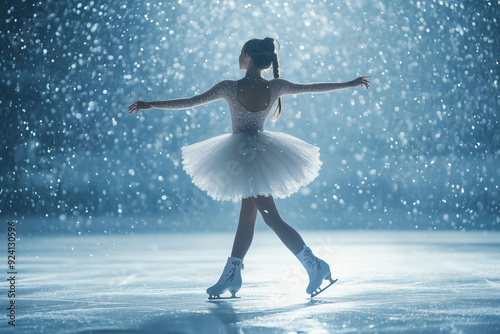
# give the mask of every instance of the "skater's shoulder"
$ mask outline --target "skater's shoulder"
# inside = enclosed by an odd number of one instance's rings
[[[293,85],[293,83],[286,79],[280,78],[275,78],[270,80],[269,81],[269,85],[275,88],[280,88],[287,87],[291,85]]]
[[[214,87],[223,88],[225,88],[236,84],[238,82],[235,80],[225,79],[220,81],[215,84],[214,83]]]

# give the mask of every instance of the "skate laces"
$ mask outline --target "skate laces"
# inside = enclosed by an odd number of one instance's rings
[[[315,276],[317,272],[320,268],[320,264],[321,260],[315,256],[309,248],[307,248],[304,252],[304,259],[306,263],[306,270],[310,275],[314,275]]]
[[[240,266],[242,270],[243,268],[244,270],[244,266],[243,262],[237,261],[232,261],[231,264],[232,264],[232,268],[230,269],[234,270],[232,269],[236,269],[237,266]]]
[[[226,274],[227,280],[231,281],[233,280],[236,273],[237,267],[240,266],[242,271],[243,268],[244,270],[244,266],[242,262],[234,261],[233,262],[232,260],[231,265]]]
[[[317,265],[319,259],[315,256],[313,254],[311,250],[310,249],[306,249],[305,253],[304,251],[305,258],[308,264],[308,265],[312,266]]]

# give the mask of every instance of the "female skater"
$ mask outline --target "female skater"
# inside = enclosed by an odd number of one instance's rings
[[[232,124],[232,133],[223,134],[182,148],[183,167],[190,176],[194,184],[206,192],[215,200],[225,200],[242,201],[239,221],[231,254],[217,283],[206,290],[210,299],[217,298],[227,290],[233,298],[242,285],[241,272],[243,266],[242,262],[252,242],[257,213],[259,211],[265,222],[277,235],[286,246],[300,261],[309,275],[309,285],[305,291],[313,297],[335,282],[332,278],[328,264],[314,255],[297,232],[280,217],[274,202],[274,198],[285,198],[298,191],[300,187],[308,184],[316,178],[321,165],[318,148],[288,134],[264,130],[264,123],[273,105],[277,102],[273,122],[280,117],[282,110],[281,96],[288,94],[315,93],[359,86],[370,87],[367,77],[360,77],[347,83],[328,83],[296,84],[279,78],[279,65],[273,39],[268,37],[264,39],[252,39],[244,44],[239,59],[240,69],[247,72],[241,80],[223,80],[204,93],[187,98],[151,102],[137,101],[128,108],[129,113],[155,108],[162,109],[185,109],[220,99],[225,99],[229,106]],[[261,72],[273,65],[273,80],[267,80],[262,77]],[[329,280],[329,286],[321,288],[322,280]]]

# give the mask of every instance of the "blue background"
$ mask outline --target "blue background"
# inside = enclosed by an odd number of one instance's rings
[[[179,147],[231,131],[229,113],[223,100],[185,111],[150,110],[133,117],[127,114],[127,106],[139,99],[154,100],[184,97],[203,92],[222,79],[239,79],[244,73],[238,70],[238,57],[243,43],[250,38],[270,36],[280,41],[281,76],[293,82],[347,81],[361,75],[371,75],[372,89],[349,89],[325,94],[288,96],[283,99],[283,114],[277,123],[266,122],[266,129],[285,132],[319,146],[323,165],[318,178],[308,187],[276,204],[286,221],[299,228],[498,229],[500,222],[500,185],[499,46],[499,2],[465,1],[459,3],[444,1],[251,1],[181,1],[175,2],[95,1],[85,2],[54,0],[2,5],[0,35],[2,41],[0,93],[2,114],[0,176],[1,188],[0,217],[23,221],[25,230],[35,233],[98,233],[107,232],[227,230],[235,227],[239,212],[239,203],[217,202],[195,187],[182,168]]]

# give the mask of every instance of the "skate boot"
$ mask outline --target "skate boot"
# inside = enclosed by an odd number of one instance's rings
[[[306,270],[309,276],[309,284],[306,290],[307,293],[311,295],[311,299],[317,295],[329,287],[337,281],[337,279],[333,280],[331,276],[329,265],[324,261],[320,259],[313,255],[312,251],[306,246],[304,246],[304,249],[296,255],[296,256],[302,264]],[[321,287],[323,280],[327,280],[330,282],[326,287],[322,288]]]
[[[229,290],[231,294],[231,297],[225,297],[228,298],[240,298],[235,295],[240,288],[242,284],[241,271],[243,267],[242,259],[234,257],[229,257],[225,266],[222,274],[218,282],[206,291],[209,296],[208,299],[220,299],[224,297],[219,296]]]

